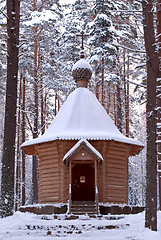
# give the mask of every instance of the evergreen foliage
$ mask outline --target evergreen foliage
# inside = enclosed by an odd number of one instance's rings
[[[114,45],[116,41],[116,31],[113,26],[112,20],[112,15],[110,14],[110,10],[113,6],[112,1],[107,1],[105,5],[105,1],[99,0],[97,0],[96,3],[95,8],[94,6],[93,10],[95,17],[94,21],[90,23],[90,27],[91,29],[90,33],[91,37],[88,44],[92,46],[92,51],[91,56],[97,56],[95,57],[101,59],[102,57],[104,58],[106,69],[107,67],[109,72],[111,68],[112,70],[116,65],[117,49]]]
[[[122,129],[125,129],[126,116],[124,86],[124,82],[130,84],[130,94],[129,98],[130,104],[130,136],[135,137],[137,132],[143,130],[142,135],[145,135],[144,125],[145,121],[139,121],[137,114],[131,114],[136,105],[140,108],[145,108],[146,90],[145,56],[141,19],[141,6],[139,1],[125,0],[127,1],[97,0],[93,2],[85,0],[76,0],[74,4],[60,5],[59,0],[51,1],[36,1],[37,7],[34,12],[33,4],[34,0],[23,0],[21,4],[20,38],[19,51],[19,71],[26,80],[26,139],[31,138],[34,122],[34,114],[35,108],[33,86],[35,81],[34,76],[34,59],[35,55],[34,34],[34,28],[37,28],[37,58],[38,102],[38,135],[42,134],[41,127],[41,105],[43,96],[45,126],[47,127],[70,92],[76,87],[71,75],[72,66],[79,58],[80,45],[81,39],[75,36],[83,30],[90,34],[89,39],[85,41],[85,48],[86,56],[93,66],[93,77],[89,87],[98,95],[101,101],[101,82],[102,66],[104,67],[104,81],[105,108],[116,124],[116,110],[117,100],[120,98],[118,108],[122,115]],[[143,198],[141,188],[142,180],[142,176],[136,179],[140,171],[141,166],[138,157],[129,161],[129,195],[130,203],[143,204],[142,200],[145,196],[145,186],[143,186]],[[0,94],[1,108],[4,108],[4,95],[6,76],[6,35],[5,24],[1,24],[0,57]],[[26,161],[26,183],[24,183],[27,190],[26,196],[28,203],[31,203],[29,194],[31,189],[31,175],[32,167],[30,161]],[[137,179],[140,185],[138,192],[133,185]],[[2,109],[0,113],[0,122],[1,126],[4,118]],[[145,173],[145,154],[143,154],[143,176]],[[5,3],[0,8],[5,14],[6,8]],[[0,14],[0,19],[4,21],[4,15]],[[2,142],[2,132],[1,134],[0,145]],[[104,59],[104,64],[102,65],[102,59]],[[138,140],[142,140],[140,135]],[[22,104],[20,107],[22,113]],[[1,3],[6,1],[0,0]]]

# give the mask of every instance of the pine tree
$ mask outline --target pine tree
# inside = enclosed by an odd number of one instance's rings
[[[156,50],[155,40],[153,12],[152,11],[153,5],[151,0],[147,1],[143,0],[142,4],[143,10],[143,18],[144,34],[146,53],[147,57],[146,61],[147,69],[147,108],[146,106],[147,114],[147,160],[146,171],[147,169],[146,178],[146,207],[145,222],[145,226],[155,231],[157,230],[157,157],[156,134],[156,82],[159,72],[159,57]]]
[[[89,41],[91,48],[91,61],[96,61],[96,65],[95,69],[96,75],[96,90],[99,86],[101,98],[100,100],[102,104],[105,108],[109,109],[109,104],[110,106],[113,100],[113,107],[114,107],[113,111],[115,120],[117,120],[119,115],[121,117],[121,103],[117,104],[120,98],[119,94],[120,90],[120,79],[117,68],[117,49],[115,46],[117,42],[116,39],[116,29],[114,28],[113,21],[114,17],[111,10],[116,9],[113,1],[96,0],[95,5],[93,9],[94,19],[90,24],[91,29],[90,33],[91,37]],[[113,89],[113,91],[110,91],[110,95],[111,103],[106,98],[107,91],[109,97],[109,89]],[[121,128],[119,124],[117,126]]]
[[[116,40],[116,32],[113,26],[112,20],[112,16],[110,13],[110,9],[114,7],[112,1],[96,0],[96,3],[93,9],[93,10],[95,17],[94,21],[90,24],[91,26],[91,31],[90,33],[91,37],[89,42],[92,47],[94,48],[92,52],[92,55],[97,55],[98,57],[99,58],[104,59],[104,64],[107,66],[108,70],[107,68],[108,72],[116,66],[116,61],[117,51],[116,47],[113,46]]]
[[[158,168],[158,172],[159,190],[159,208],[161,211],[161,130],[160,132],[161,126],[161,72],[159,72],[159,75],[157,81],[157,152]],[[159,62],[160,68],[161,64],[161,8],[161,0],[158,0],[157,3],[157,40],[158,44]]]
[[[78,36],[82,30],[86,32],[86,26],[89,21],[90,21],[91,13],[91,9],[89,3],[85,0],[77,0],[75,3],[74,2],[65,14],[64,12],[64,16],[62,20],[62,26],[64,31],[63,31],[58,40],[58,45],[60,46],[59,59],[58,56],[56,60],[60,62],[60,66],[59,71],[62,75],[60,76],[62,85],[60,85],[60,87],[63,91],[64,88],[64,94],[66,91],[66,96],[68,95],[75,86],[75,84],[74,79],[72,82],[71,75],[72,67],[77,60],[79,60],[80,56],[79,57],[80,51],[80,39]]]
[[[0,9],[0,47],[0,157],[2,154],[2,148],[3,142],[2,138],[3,134],[3,118],[5,98],[5,91],[6,75],[7,61],[6,57],[7,49],[7,28],[6,19],[7,19],[5,15],[6,5],[4,0],[1,0]],[[0,179],[1,177],[1,171],[0,173]]]
[[[56,55],[59,55],[59,52],[57,44],[57,39],[60,33],[60,25],[61,11],[59,1],[55,1],[53,4],[51,1],[35,1],[24,1],[22,7],[21,38],[20,37],[21,43],[20,53],[21,55],[20,62],[20,66],[23,73],[24,74],[23,78],[26,78],[26,101],[25,120],[28,122],[27,127],[31,132],[34,138],[38,136],[42,131],[45,127],[45,118],[47,95],[50,96],[50,92],[49,89],[57,89],[58,82],[59,78],[56,77],[58,76],[59,62],[54,62],[54,58],[57,59]],[[38,201],[37,189],[38,185],[37,172],[37,161],[34,155],[33,160],[32,174],[33,198],[33,203]],[[29,89],[33,89],[33,94],[29,93]],[[24,135],[24,128],[22,128],[22,135]],[[25,196],[23,196],[23,204],[25,201]],[[24,123],[24,116],[21,117]],[[22,153],[22,158],[24,158],[24,153]],[[23,116],[23,107],[21,110]],[[40,110],[41,108],[41,114],[39,114]],[[24,193],[24,187],[22,189]],[[31,21],[34,19],[36,21]],[[24,138],[21,139],[24,141]]]
[[[7,0],[7,31],[8,35],[7,48],[7,72],[6,95],[5,115],[4,132],[3,148],[2,163],[2,179],[1,194],[2,208],[3,210],[2,215],[5,216],[11,215],[13,213],[14,201],[14,186],[15,152],[15,147],[16,125],[16,119],[17,97],[17,88],[18,66],[18,56],[19,34],[19,22],[20,4],[19,0]]]

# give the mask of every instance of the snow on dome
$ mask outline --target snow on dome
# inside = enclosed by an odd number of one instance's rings
[[[89,69],[92,73],[92,69],[88,62],[84,59],[81,59],[75,63],[72,69],[72,71],[78,69],[83,69],[81,68],[85,69]]]
[[[134,139],[125,137],[117,128],[114,123],[106,112],[93,93],[86,88],[82,87],[83,88],[78,88],[71,93],[63,105],[55,118],[49,127],[46,131],[41,137],[30,140],[22,144],[22,147],[55,140],[57,139],[64,140],[78,140],[82,139],[93,140],[112,140],[140,146],[144,146],[142,143]]]
[[[72,75],[74,79],[77,83],[77,87],[87,87],[88,83],[88,82],[90,79],[92,75],[92,69],[91,67],[86,60],[82,58],[82,59],[79,60],[79,61],[74,64],[72,71]]]

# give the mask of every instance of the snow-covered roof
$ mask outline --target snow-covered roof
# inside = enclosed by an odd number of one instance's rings
[[[89,142],[85,139],[82,139],[78,141],[65,155],[63,159],[63,161],[65,161],[69,159],[75,152],[78,148],[79,149],[82,144],[84,144],[88,147],[86,148],[89,148],[91,152],[95,154],[100,161],[103,161],[103,157],[102,156]]]
[[[93,93],[86,88],[81,87],[76,89],[70,94],[57,115],[49,127],[43,135],[37,138],[27,141],[21,145],[23,147],[51,141],[59,139],[60,140],[78,140],[82,139],[93,140],[112,140],[140,146],[144,146],[141,142],[134,139],[125,137],[117,128],[114,123],[106,112]]]

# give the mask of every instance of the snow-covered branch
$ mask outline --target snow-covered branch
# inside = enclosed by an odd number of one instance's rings
[[[117,43],[113,44],[112,45],[116,47],[120,47],[124,49],[128,50],[132,52],[145,53],[147,53],[145,51],[141,50],[133,49]]]
[[[131,83],[135,85],[140,87],[147,88],[147,86],[142,84],[139,84],[130,80],[128,80],[130,84]]]
[[[0,9],[0,13],[8,19],[10,18]]]

